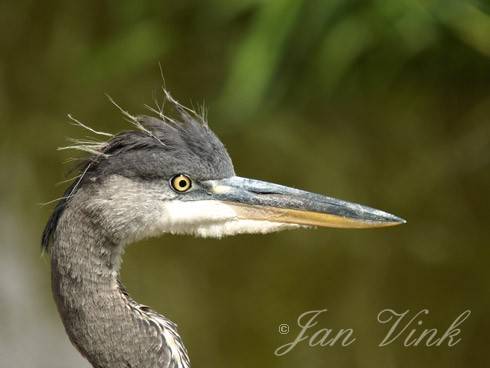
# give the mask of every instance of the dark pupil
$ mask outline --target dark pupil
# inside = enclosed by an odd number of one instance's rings
[[[178,183],[181,188],[185,187],[187,184],[188,183],[184,180],[180,180]]]

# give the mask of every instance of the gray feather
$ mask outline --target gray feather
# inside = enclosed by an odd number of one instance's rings
[[[189,114],[178,105],[176,105],[181,117],[180,123],[164,117],[158,118],[147,116],[141,116],[134,118],[142,126],[143,130],[125,131],[113,136],[109,141],[98,145],[99,151],[90,156],[79,165],[80,179],[69,186],[55,208],[46,226],[42,236],[42,248],[46,250],[56,229],[59,219],[71,197],[81,188],[88,183],[96,183],[111,175],[118,175],[130,178],[139,178],[145,180],[167,180],[176,174],[184,173],[198,180],[203,179],[219,179],[234,176],[233,164],[223,144],[204,122]]]

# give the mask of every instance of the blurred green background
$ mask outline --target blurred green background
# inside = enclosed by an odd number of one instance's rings
[[[219,241],[167,236],[130,247],[126,253],[122,277],[132,297],[177,321],[195,367],[488,367],[490,287],[489,279],[490,89],[490,4],[486,1],[432,0],[279,0],[143,1],[22,1],[0,1],[0,367],[89,367],[66,338],[51,297],[48,257],[40,255],[40,233],[54,205],[38,205],[61,195],[68,166],[62,163],[77,153],[55,150],[70,137],[83,137],[86,133],[68,123],[67,112],[97,129],[113,132],[129,128],[119,112],[104,98],[106,92],[133,114],[145,113],[144,105],[160,97],[161,78],[158,63],[162,64],[167,88],[184,104],[196,106],[206,102],[210,125],[227,145],[238,174],[286,184],[381,208],[408,219],[408,225],[379,230],[303,230],[260,236],[240,236]],[[404,348],[400,341],[384,348],[377,347],[387,328],[376,323],[376,314],[383,308],[417,311],[427,307],[430,311],[422,327],[445,329],[466,308],[473,312],[461,327],[461,342],[455,346]],[[313,348],[302,345],[280,358],[273,351],[297,336],[296,317],[307,310],[328,308],[318,327],[354,328],[358,342],[349,347]],[[292,326],[289,335],[280,335],[277,327],[284,322]]]

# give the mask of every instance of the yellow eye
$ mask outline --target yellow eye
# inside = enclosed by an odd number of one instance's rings
[[[187,176],[183,174],[179,174],[177,175],[176,175],[170,179],[170,184],[173,189],[178,192],[185,192],[192,188],[192,183],[191,179]]]

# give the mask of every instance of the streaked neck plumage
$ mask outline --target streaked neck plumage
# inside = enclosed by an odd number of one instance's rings
[[[95,368],[132,367],[145,367],[186,368],[190,366],[187,353],[173,323],[145,306],[135,303],[125,292],[118,280],[119,267],[124,245],[120,241],[116,241],[102,231],[93,218],[83,209],[82,200],[72,201],[61,217],[50,252],[52,267],[52,286],[55,299],[66,330],[72,342]]]

